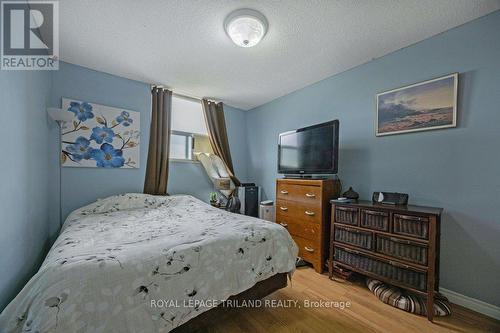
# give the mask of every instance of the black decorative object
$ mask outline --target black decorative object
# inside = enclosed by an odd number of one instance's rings
[[[342,196],[348,199],[358,200],[359,198],[359,194],[350,187],[349,188],[346,192],[344,192]]]

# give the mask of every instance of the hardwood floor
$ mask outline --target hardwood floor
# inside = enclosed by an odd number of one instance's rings
[[[286,308],[282,307],[274,308],[264,306],[257,308],[246,308],[231,310],[227,316],[220,320],[213,326],[202,331],[207,332],[229,332],[233,333],[246,332],[358,332],[362,333],[377,332],[484,332],[500,332],[500,322],[453,304],[453,314],[449,317],[436,317],[434,323],[429,323],[425,317],[413,315],[391,307],[381,302],[365,287],[360,283],[330,281],[327,276],[318,274],[312,268],[304,267],[296,270],[289,286],[268,296],[263,300],[296,300],[299,307]],[[350,302],[351,306],[343,310],[336,308],[303,307],[306,300],[315,301],[338,301]]]

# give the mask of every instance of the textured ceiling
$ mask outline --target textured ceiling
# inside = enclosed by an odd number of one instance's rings
[[[210,97],[243,109],[250,109],[315,82],[417,42],[494,11],[500,9],[500,0],[282,0],[241,1],[237,0],[179,0],[175,1],[145,0],[60,0],[61,60],[135,80],[165,85],[177,92],[197,97]],[[269,20],[269,31],[261,43],[252,48],[240,48],[233,44],[223,30],[223,19],[232,11],[239,8],[251,8],[261,11]]]

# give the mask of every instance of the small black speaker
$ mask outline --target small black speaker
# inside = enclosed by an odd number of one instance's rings
[[[384,192],[374,192],[372,198],[372,202],[377,203],[396,205],[407,205],[409,196],[407,196],[409,195],[404,193]]]

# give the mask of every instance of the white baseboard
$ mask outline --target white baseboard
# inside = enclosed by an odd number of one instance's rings
[[[498,320],[500,320],[500,307],[466,296],[450,290],[444,288],[440,288],[440,293],[449,299],[450,302],[464,307],[474,311],[480,313]]]

